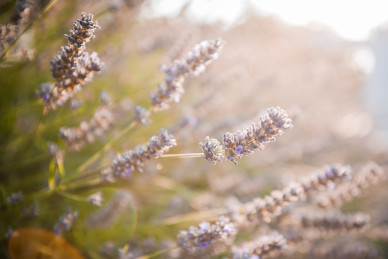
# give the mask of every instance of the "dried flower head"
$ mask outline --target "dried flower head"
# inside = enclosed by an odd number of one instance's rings
[[[251,259],[256,258],[258,259],[271,257],[278,252],[285,249],[287,246],[287,240],[280,234],[275,232],[271,234],[263,236],[259,236],[259,237],[249,242],[245,243],[239,247],[233,247],[232,249],[231,258],[236,259],[245,259],[249,258]]]
[[[224,43],[221,39],[210,41],[203,41],[195,46],[193,50],[188,53],[182,60],[175,60],[173,64],[170,67],[162,66],[162,70],[166,75],[164,80],[166,84],[159,84],[157,91],[149,94],[155,111],[166,109],[169,107],[168,103],[173,101],[175,102],[179,102],[180,98],[184,91],[183,86],[185,78],[189,75],[197,76],[205,70],[207,65],[209,64],[218,57],[218,52],[223,48]]]
[[[147,125],[151,123],[152,121],[150,119],[151,112],[148,110],[140,106],[136,106],[135,109],[135,114],[134,116],[136,121],[137,121],[143,125]]]
[[[225,242],[229,241],[233,239],[236,232],[234,226],[227,217],[221,216],[213,225],[208,222],[204,222],[200,223],[198,227],[190,226],[187,231],[185,230],[180,231],[178,235],[178,245],[182,248],[187,252],[192,254],[203,253],[206,249],[210,247],[217,241],[221,241]]]
[[[34,3],[28,3],[28,1],[18,1],[15,8],[13,13],[5,25],[0,26],[0,55],[3,55],[4,51],[16,40],[20,33],[23,29],[34,17],[36,12],[31,9],[35,9]]]
[[[93,116],[89,121],[82,121],[79,127],[69,128],[64,127],[60,128],[59,135],[61,139],[65,141],[68,151],[78,151],[82,149],[87,143],[93,143],[97,137],[101,137],[114,123],[115,119],[110,107],[106,105],[98,107]]]
[[[99,94],[101,104],[104,105],[109,106],[113,104],[113,101],[111,95],[106,91],[104,90],[100,92],[100,96]]]
[[[337,164],[339,165],[332,165],[316,175],[300,183],[293,183],[281,190],[275,190],[263,198],[257,198],[246,204],[240,209],[239,213],[244,213],[249,222],[261,221],[270,222],[273,216],[281,214],[282,208],[292,203],[304,200],[308,194],[321,189],[327,188],[331,184],[349,178],[351,174],[351,170],[350,166],[345,166]],[[246,220],[237,218],[237,219],[243,226]]]
[[[316,228],[322,231],[348,231],[359,230],[363,228],[368,224],[370,219],[369,215],[360,214],[350,215],[345,215],[337,213],[338,214],[330,215],[321,214],[311,215],[303,215],[300,219],[300,223],[303,228]]]
[[[235,164],[237,164],[236,159],[240,158],[244,155],[253,154],[256,149],[263,150],[266,143],[275,141],[277,136],[283,134],[284,130],[289,129],[293,127],[292,122],[285,111],[278,107],[272,107],[268,109],[268,114],[267,114],[260,118],[260,125],[253,124],[245,130],[234,133],[225,133],[224,136],[223,141],[225,149],[225,154],[227,158]]]
[[[11,238],[11,237],[13,233],[13,228],[12,230],[11,226],[8,226],[6,233],[4,234],[4,238],[7,239]]]
[[[218,162],[222,162],[224,159],[224,151],[220,143],[217,139],[211,139],[207,136],[205,139],[205,143],[199,142],[201,143],[199,143],[203,151],[203,153],[202,157],[207,160],[214,163],[215,164]]]
[[[59,222],[54,225],[54,231],[57,235],[61,235],[63,232],[68,231],[72,228],[74,221],[78,216],[78,211],[72,211],[69,207],[67,213],[61,216],[59,220]]]
[[[116,177],[128,177],[136,170],[142,172],[142,168],[147,160],[156,159],[160,157],[164,153],[174,146],[176,146],[176,141],[173,135],[168,134],[167,130],[161,129],[160,131],[160,135],[151,137],[149,143],[147,143],[146,147],[142,146],[138,146],[133,149],[118,155],[114,157],[114,159],[111,168],[113,172]]]
[[[110,168],[105,168],[103,169],[99,172],[100,176],[100,180],[104,182],[106,181],[107,182],[113,183],[117,180],[116,179],[113,173],[112,168],[108,167]]]
[[[342,184],[335,188],[332,192],[324,193],[317,198],[315,202],[322,208],[333,207],[340,207],[345,203],[350,201],[356,197],[361,193],[361,190],[366,188],[372,185],[376,184],[385,177],[384,171],[381,167],[374,163],[370,162],[363,167],[353,178],[352,181]]]
[[[24,196],[22,192],[23,191],[18,191],[20,192],[13,193],[8,197],[6,199],[7,203],[9,203],[13,205],[15,205],[20,202],[23,201],[24,201]]]
[[[91,81],[95,72],[101,71],[102,65],[96,52],[90,54],[84,51],[86,43],[90,41],[90,39],[94,38],[94,31],[99,28],[98,23],[93,21],[93,15],[91,14],[81,13],[81,19],[75,20],[73,30],[71,30],[69,35],[65,35],[68,41],[67,45],[62,47],[60,52],[50,61],[51,69],[51,74],[54,80],[54,84],[48,83],[42,84],[40,89],[37,93],[37,96],[45,102],[46,107],[55,109],[57,106],[61,106],[71,99],[75,93],[81,90],[82,86]]]

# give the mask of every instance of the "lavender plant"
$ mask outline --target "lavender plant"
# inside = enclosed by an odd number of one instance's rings
[[[331,108],[289,92],[305,93],[314,96],[311,91],[298,89],[300,82],[292,82],[307,62],[289,57],[282,38],[265,41],[269,34],[259,39],[249,33],[252,40],[241,41],[233,34],[244,35],[244,30],[252,31],[251,22],[237,29],[217,30],[224,40],[206,26],[185,32],[182,28],[161,22],[137,31],[144,24],[118,18],[130,13],[134,18],[141,8],[127,0],[120,9],[107,5],[93,15],[74,9],[80,17],[73,22],[73,28],[66,36],[67,44],[47,63],[53,82],[40,84],[46,79],[37,75],[40,86],[33,104],[15,108],[15,133],[1,150],[5,184],[0,184],[2,220],[0,227],[5,235],[7,247],[2,247],[1,258],[18,258],[15,249],[22,249],[28,253],[42,255],[42,251],[49,251],[63,259],[60,250],[71,244],[86,256],[92,258],[275,258],[279,256],[307,258],[313,254],[327,259],[329,253],[351,258],[357,250],[366,255],[381,255],[371,241],[386,245],[387,239],[382,230],[386,229],[384,210],[362,200],[383,202],[384,190],[364,196],[370,186],[377,186],[385,179],[385,154],[364,150],[369,145],[359,144],[364,151],[362,159],[356,156],[355,146],[336,138],[341,118],[336,107],[327,122],[311,113]],[[342,73],[331,67],[348,59],[342,56],[324,57],[315,55],[316,50],[307,39],[297,50],[305,54],[312,67],[312,74],[327,70],[332,72],[322,79],[331,80],[355,78],[353,68],[344,67]],[[57,240],[71,240],[60,245],[39,239],[41,227],[52,231]],[[270,50],[272,45],[280,48],[270,53],[275,59],[266,59],[266,51],[254,57],[260,39]],[[265,107],[271,107],[259,117],[259,121],[239,131],[252,114]],[[319,165],[338,161],[349,161],[357,170],[344,163],[335,163],[309,175],[304,174]],[[38,52],[39,60],[30,65],[37,70],[49,52],[49,48]],[[295,119],[290,103],[302,106],[303,119]],[[4,33],[8,36],[0,39],[0,50],[6,49],[11,41],[11,33]],[[100,53],[86,53],[86,44],[96,37],[93,47]],[[285,57],[292,60],[285,71],[276,64]],[[267,67],[283,73],[279,80],[267,74]],[[372,162],[359,169],[365,157],[382,162],[382,167]],[[193,46],[187,46],[195,36],[217,40],[203,40]],[[22,8],[16,25],[21,26],[28,9]],[[343,253],[338,252],[337,244],[349,245]],[[8,25],[0,28],[0,34],[10,29],[21,30]],[[274,25],[261,19],[259,23],[272,29]],[[22,231],[28,227],[35,234],[31,237]],[[287,81],[281,92],[275,88]],[[161,73],[153,72],[162,62]],[[21,238],[25,241],[19,246],[14,245]],[[61,3],[58,10],[72,3]],[[187,47],[193,47],[186,54],[182,54]],[[310,79],[314,86],[321,82]],[[234,164],[220,163],[226,159]],[[154,83],[162,80],[153,91]],[[220,134],[220,139],[208,137]],[[28,88],[28,97],[34,91]],[[305,74],[302,80],[310,80]],[[94,76],[104,70],[100,77]],[[92,9],[102,8],[97,4]]]

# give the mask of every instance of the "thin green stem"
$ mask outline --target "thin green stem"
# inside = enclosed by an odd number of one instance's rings
[[[66,179],[61,183],[65,186],[74,182],[78,182],[78,181],[97,176],[99,176],[100,171],[109,167],[110,166],[104,166],[98,168],[87,171],[84,173],[79,175],[75,175],[72,177]],[[199,157],[203,154],[201,153],[188,153],[186,154],[166,154],[161,156],[161,158],[184,158],[195,157]]]
[[[51,159],[49,166],[49,173],[48,182],[49,190],[54,190],[55,188],[55,171],[56,167],[55,164],[54,159]]]
[[[164,154],[159,157],[162,158],[183,158],[198,157],[202,157],[200,156],[204,153],[187,153],[185,154]]]
[[[58,170],[60,174],[62,180],[64,178],[66,173],[63,161],[62,160],[58,160],[57,162]]]
[[[116,137],[111,140],[107,143],[97,152],[82,164],[76,169],[76,173],[77,171],[78,173],[83,171],[87,168],[92,164],[97,161],[100,157],[102,155],[109,150],[116,141],[117,141],[131,130],[132,130],[135,125],[136,125],[136,121],[134,120],[132,120],[126,128]]]
[[[52,190],[48,189],[47,187],[36,192],[30,194],[26,196],[26,200],[25,198],[24,202],[27,203],[34,201],[34,200],[42,198],[49,195],[53,193]]]
[[[148,259],[156,257],[169,251],[175,249],[179,247],[176,246],[174,247],[172,247],[160,250],[157,251],[152,253],[153,254],[145,255],[138,258],[140,259]]]
[[[68,190],[66,191],[73,190],[78,190],[87,188],[88,189],[104,187],[104,185],[111,185],[111,183],[107,183],[103,182],[98,178],[99,179],[92,179],[88,181],[84,182],[80,182],[80,181],[73,183],[75,184],[69,184],[63,185],[58,189],[64,190]]]
[[[129,132],[136,126],[137,122],[135,118],[133,118],[129,123],[127,127],[116,137],[111,140],[107,143],[96,153],[82,164],[77,168],[76,172],[80,172],[83,171],[92,164],[103,154],[108,151],[108,150],[113,144],[124,136]],[[152,107],[148,109],[148,112],[153,112]]]
[[[63,190],[56,189],[55,192],[61,196],[62,196],[69,199],[76,201],[83,202],[87,202],[87,198],[77,195],[67,192]]]
[[[85,179],[96,176],[98,176],[100,175],[100,171],[108,167],[106,166],[98,168],[88,171],[87,170],[84,174],[80,175],[75,175],[64,180],[63,183],[64,184],[70,184],[70,183]]]

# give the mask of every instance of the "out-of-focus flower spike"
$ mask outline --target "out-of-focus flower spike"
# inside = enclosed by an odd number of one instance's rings
[[[239,247],[233,247],[232,249],[231,258],[236,259],[256,258],[256,259],[273,257],[275,255],[280,251],[285,249],[287,246],[287,241],[284,236],[278,233],[272,233],[272,234],[261,236],[249,242],[243,244]]]
[[[113,174],[117,177],[127,178],[131,176],[132,172],[136,170],[137,171],[141,172],[145,162],[152,159],[157,159],[164,153],[174,146],[176,146],[176,141],[173,135],[168,134],[167,130],[161,129],[160,131],[160,135],[151,137],[149,143],[147,143],[146,147],[142,146],[138,146],[133,149],[123,153],[115,156],[111,167]]]
[[[178,246],[182,248],[187,252],[191,254],[200,254],[206,251],[213,246],[215,242],[220,241],[227,242],[233,240],[236,233],[234,226],[227,217],[221,216],[213,225],[208,222],[204,222],[200,223],[198,227],[190,226],[187,231],[185,230],[180,231],[178,235]]]
[[[165,73],[165,84],[159,84],[157,91],[149,93],[155,111],[166,109],[169,107],[168,103],[173,102],[179,102],[180,98],[184,91],[183,86],[184,81],[187,76],[192,75],[197,76],[204,71],[209,64],[218,57],[218,54],[225,42],[220,39],[209,41],[205,40],[198,44],[181,60],[175,60],[171,66],[162,66],[161,70]]]

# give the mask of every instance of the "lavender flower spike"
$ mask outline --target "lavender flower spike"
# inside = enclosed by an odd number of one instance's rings
[[[85,44],[95,37],[93,32],[99,27],[97,22],[93,20],[93,15],[91,14],[81,13],[81,19],[76,20],[69,35],[65,35],[68,41],[67,45],[62,47],[60,52],[50,61],[51,69],[51,74],[55,82],[42,84],[40,89],[36,93],[38,97],[44,100],[46,107],[54,109],[58,106],[64,105],[68,100],[72,98],[74,94],[82,89],[82,86],[86,84],[92,80],[94,73],[100,71],[103,65],[99,59],[97,53],[93,52],[92,55],[85,51]]]
[[[54,226],[54,231],[57,235],[61,235],[63,232],[68,231],[72,228],[74,221],[78,216],[78,211],[72,211],[69,207],[67,213],[61,216],[59,220]]]
[[[95,112],[93,116],[90,120],[86,121],[82,121],[78,127],[66,128],[68,127],[61,127],[59,132],[59,136],[66,144],[68,151],[80,151],[83,147],[89,143],[93,143],[99,137],[103,136],[106,131],[115,123],[114,115],[112,111],[112,107],[106,104],[98,107]]]
[[[386,177],[383,168],[373,162],[369,162],[364,166],[362,167],[361,171],[354,175],[351,181],[347,182],[335,187],[335,189],[331,192],[323,193],[316,198],[315,202],[320,208],[341,207],[345,203],[350,201],[356,197],[360,194],[362,190],[370,186],[378,183]]]
[[[292,203],[304,200],[308,195],[322,189],[328,189],[331,184],[340,182],[343,180],[349,179],[352,173],[350,166],[338,164],[334,164],[327,168],[323,171],[311,177],[307,178],[301,182],[292,183],[281,190],[274,190],[268,195],[263,198],[257,198],[250,202],[244,204],[238,213],[242,213],[245,214],[245,218],[250,222],[258,222],[260,221],[271,222],[271,217],[282,214],[282,209]],[[236,221],[242,226],[245,224],[244,219],[237,216]]]
[[[169,107],[168,103],[173,101],[175,102],[179,102],[180,98],[184,91],[183,86],[185,78],[189,75],[197,76],[205,70],[207,65],[217,58],[219,52],[225,43],[220,39],[209,41],[205,40],[195,46],[193,50],[188,53],[183,59],[174,61],[174,62],[170,67],[162,66],[161,70],[165,73],[165,84],[159,84],[157,91],[150,93],[150,97],[155,111],[166,109]]]
[[[234,133],[225,132],[223,141],[225,149],[225,156],[236,165],[237,163],[236,159],[240,158],[244,155],[253,154],[256,149],[263,150],[266,143],[275,141],[277,136],[282,135],[286,129],[293,128],[292,121],[284,110],[278,107],[272,107],[268,109],[268,113],[260,118],[260,125],[253,124],[245,130]]]
[[[20,190],[19,192],[13,193],[6,199],[7,203],[9,203],[13,205],[15,205],[20,202],[23,201],[24,201],[24,196],[22,192]]]
[[[313,228],[318,229],[325,232],[332,231],[352,231],[359,230],[365,227],[369,223],[370,219],[369,215],[361,214],[345,215],[338,213],[335,214],[327,215],[323,214],[303,215],[300,218],[300,225],[304,228]]]
[[[269,235],[261,236],[254,240],[250,242],[243,244],[241,248],[233,247],[232,250],[231,258],[235,259],[256,258],[266,258],[271,257],[279,251],[284,250],[287,246],[287,241],[284,236],[276,232]]]
[[[136,106],[135,108],[135,112],[134,116],[135,120],[142,124],[143,125],[147,125],[151,123],[152,122],[150,118],[151,112],[144,108],[140,106]]]
[[[133,149],[118,155],[114,158],[111,168],[113,172],[116,177],[122,177],[126,178],[130,176],[132,172],[136,170],[142,173],[142,168],[145,162],[152,159],[156,159],[160,157],[163,153],[167,152],[171,147],[176,146],[176,141],[173,135],[168,134],[167,130],[161,129],[160,136],[154,136],[150,138],[150,142],[145,146],[138,146]]]
[[[227,217],[221,216],[218,221],[213,224],[206,222],[199,223],[199,227],[195,227],[193,226],[189,227],[187,231],[185,230],[180,231],[178,235],[178,245],[182,248],[187,252],[191,254],[198,254],[202,253],[212,246],[218,241],[225,242],[230,241],[235,237],[236,231],[234,226]]]
[[[211,139],[207,136],[205,139],[205,143],[199,142],[201,143],[199,143],[204,153],[202,156],[205,159],[216,164],[217,162],[221,162],[223,161],[225,157],[224,155],[224,151],[222,147],[217,139]]]

